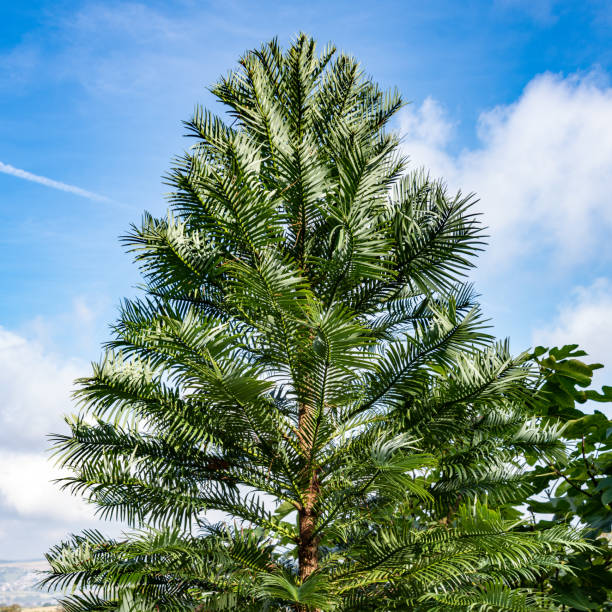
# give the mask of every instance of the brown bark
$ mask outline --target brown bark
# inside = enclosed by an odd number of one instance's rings
[[[299,572],[300,582],[306,580],[318,567],[318,550],[319,538],[314,535],[316,527],[317,517],[312,508],[312,504],[308,503],[307,506],[301,509],[298,514],[299,520],[299,535],[298,552]],[[313,483],[316,486],[316,476]],[[311,499],[317,499],[314,495]]]
[[[316,515],[312,510],[311,504],[307,504],[307,507],[302,508],[298,513],[299,531],[298,553],[299,573],[300,582],[305,581],[318,567],[318,553],[319,537],[314,535],[317,519]],[[299,612],[308,612],[309,608],[300,605],[295,609]],[[312,500],[316,499],[316,494],[308,497]],[[316,475],[312,484],[316,486]],[[317,610],[313,612],[321,612]]]
[[[302,506],[298,511],[299,538],[298,543],[298,562],[300,583],[304,581],[318,568],[318,557],[319,537],[314,535],[316,530],[318,517],[315,509],[319,491],[318,470],[312,465],[311,458],[312,446],[306,435],[305,421],[310,417],[310,407],[305,404],[300,404],[298,425],[299,433],[299,442],[305,467],[304,481],[307,485]],[[304,606],[297,606],[297,612],[308,612],[308,608]]]

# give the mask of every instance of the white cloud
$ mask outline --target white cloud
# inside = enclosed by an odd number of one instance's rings
[[[47,451],[47,434],[64,430],[63,415],[72,411],[70,396],[74,379],[87,373],[87,365],[74,359],[70,360],[48,350],[42,340],[34,340],[0,327],[0,550],[4,551],[1,556],[15,557],[42,553],[46,547],[69,531],[95,526],[115,533],[118,528],[116,524],[102,525],[94,517],[94,507],[61,489],[53,480],[63,475]],[[74,333],[78,333],[79,321],[86,324],[91,321],[94,314],[84,301],[77,299],[74,305]]]
[[[72,496],[68,491],[63,491],[52,481],[62,475],[45,454],[0,451],[0,504],[22,517],[42,518],[56,521],[81,523],[94,521],[93,507],[80,498]]]
[[[29,172],[4,163],[0,161],[0,172],[6,174],[32,182],[38,183],[51,188],[68,192],[91,200],[103,202],[112,202],[109,198],[86,190],[73,185],[68,184]]]
[[[74,360],[68,360],[47,351],[42,345],[0,327],[0,387],[1,391],[0,408],[0,448],[25,449],[29,451],[46,448],[46,435],[61,428],[62,424],[61,415],[71,412],[70,395],[74,380],[87,371],[84,365]]]
[[[445,147],[452,136],[453,124],[449,121],[441,104],[429,96],[419,108],[409,107],[401,114],[400,123],[400,131],[410,139],[410,145],[420,145],[424,148],[424,152],[430,149],[434,150]],[[410,150],[411,155],[415,154]]]
[[[93,514],[83,501],[61,491],[51,480],[61,475],[45,451],[48,446],[46,434],[63,430],[62,415],[71,412],[70,396],[74,379],[85,372],[85,366],[74,360],[66,360],[46,350],[43,345],[12,332],[0,328],[0,470],[0,505],[12,515],[16,514],[21,517],[44,517],[48,520],[74,521],[92,518]]]
[[[533,332],[533,345],[556,346],[578,343],[588,354],[587,362],[602,363],[607,367],[596,376],[604,384],[612,384],[612,284],[608,279],[600,278],[587,287],[579,287],[574,290],[572,297],[566,304],[561,307],[555,320],[548,325],[543,326]]]
[[[530,256],[544,249],[566,263],[605,253],[612,221],[612,89],[598,73],[564,78],[558,75],[546,74],[533,78],[515,104],[497,107],[481,114],[478,125],[478,146],[453,155],[447,149],[455,126],[445,117],[443,108],[433,100],[427,98],[420,108],[406,107],[400,120],[400,127],[404,135],[404,146],[414,165],[428,167],[433,175],[444,177],[453,190],[461,188],[463,192],[475,192],[481,200],[477,207],[486,214],[484,219],[491,232],[489,267],[518,256]]]
[[[74,360],[67,360],[45,349],[41,343],[0,328],[0,548],[11,548],[13,539],[22,539],[36,551],[36,541],[30,542],[25,534],[16,534],[13,528],[26,529],[26,520],[42,521],[46,531],[71,523],[81,526],[91,526],[94,520],[93,508],[80,499],[60,489],[52,480],[62,475],[44,449],[48,446],[46,434],[63,430],[62,415],[71,411],[70,393],[75,378],[86,371],[84,365]],[[33,539],[44,537],[47,546],[47,536],[37,532]],[[81,315],[87,319],[89,312],[84,310]]]

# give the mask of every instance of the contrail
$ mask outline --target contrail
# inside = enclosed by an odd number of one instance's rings
[[[0,161],[0,172],[21,178],[29,181],[34,182],[56,189],[68,192],[93,200],[103,202],[113,202],[110,198],[88,191],[78,187],[31,173],[4,163]]]

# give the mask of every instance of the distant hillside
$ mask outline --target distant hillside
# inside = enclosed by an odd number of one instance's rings
[[[61,612],[61,608],[57,607],[49,606],[33,607],[18,607],[14,611],[10,609],[15,606],[10,606],[5,609],[10,612],[16,612],[18,609],[18,612]],[[5,608],[2,606],[0,606],[0,612],[4,612]]]
[[[40,560],[30,561],[0,561],[0,606],[18,604],[25,608],[37,606],[51,606],[57,603],[57,595],[38,590],[34,587],[40,580],[40,572],[47,568],[46,561]],[[49,612],[51,608],[44,608]]]

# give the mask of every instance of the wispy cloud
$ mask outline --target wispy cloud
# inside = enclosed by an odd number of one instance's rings
[[[73,185],[68,184],[35,174],[29,172],[4,163],[0,161],[0,172],[40,184],[52,188],[72,193],[79,196],[92,200],[102,202],[113,202],[110,198],[95,193]]]

